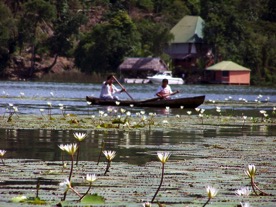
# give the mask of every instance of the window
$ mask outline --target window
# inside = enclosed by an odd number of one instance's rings
[[[222,76],[225,77],[229,77],[229,71],[222,71]]]

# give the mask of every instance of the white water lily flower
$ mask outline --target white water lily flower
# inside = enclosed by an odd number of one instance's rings
[[[95,117],[95,115],[91,115],[91,118],[94,119]]]
[[[150,202],[146,202],[141,205],[144,207],[151,207],[151,203]]]
[[[40,112],[44,112],[44,109],[40,109]]]
[[[167,106],[164,108],[168,111],[171,109],[169,108],[171,107]]]
[[[201,118],[203,118],[203,114],[200,113],[198,116]]]
[[[121,113],[125,113],[126,111],[126,110],[122,108],[120,109]]]
[[[88,181],[90,183],[94,182],[97,178],[95,174],[87,174],[86,177],[86,181]]]
[[[180,118],[180,115],[178,114],[177,113],[176,118]]]
[[[115,105],[120,105],[120,102],[118,101],[114,102],[117,104]]]
[[[13,104],[11,103],[8,104],[10,105],[8,106],[13,107]]]
[[[219,190],[215,188],[210,186],[207,186],[206,189],[207,194],[209,199],[213,198],[217,195],[218,191]]]
[[[90,105],[93,103],[89,101],[88,102],[87,100],[87,104]]]
[[[180,106],[180,109],[184,109],[184,106]]]
[[[242,203],[244,202],[239,203],[241,204],[241,207],[253,207],[249,204],[251,203],[246,202]]]
[[[117,118],[120,119],[121,117],[121,115],[117,115]]]
[[[235,191],[236,195],[241,196],[249,196],[251,193],[251,189],[248,187],[242,187],[242,188]]]
[[[60,103],[58,105],[61,107],[65,106],[64,105]]]
[[[268,117],[268,114],[264,114],[263,113],[264,117]]]
[[[260,110],[261,115],[262,114],[266,114],[266,111],[264,110]]]
[[[77,144],[67,144],[65,145],[64,146],[64,151],[65,151],[70,155],[74,155],[77,150],[78,149]]]
[[[104,113],[104,111],[99,111],[99,115],[102,116]]]
[[[54,97],[54,93],[52,92],[50,92],[50,94],[53,98]]]
[[[81,142],[82,141],[86,138],[87,134],[85,133],[79,133],[75,132],[74,134],[73,132],[74,137],[79,141]]]
[[[273,107],[273,111],[275,111],[276,109],[276,107]]]
[[[200,110],[200,108],[195,108],[195,109],[198,113]]]
[[[58,145],[58,147],[63,151],[65,151],[65,147],[64,146],[66,145],[63,144]]]
[[[51,102],[47,102],[47,105],[50,107],[52,107],[52,103]]]
[[[135,106],[132,104],[130,104],[130,107],[133,108]]]
[[[250,178],[254,178],[256,173],[256,169],[255,165],[251,164],[249,164],[246,171],[245,172],[246,175]]]
[[[140,112],[143,116],[145,113],[145,111],[140,111]]]
[[[247,116],[243,116],[243,119],[246,120],[247,118]]]
[[[0,150],[0,157],[3,157],[6,153],[8,151],[4,150]]]
[[[213,100],[212,103],[215,103],[215,100]]]
[[[127,116],[131,116],[131,112],[129,110],[126,114]]]
[[[110,113],[114,110],[111,108],[109,108],[107,109],[108,113]]]
[[[24,92],[20,92],[20,96],[23,97],[25,96]]]
[[[205,109],[201,109],[200,113],[204,113],[205,111]]]
[[[109,115],[106,113],[105,112],[103,116],[106,117]]]
[[[63,182],[59,183],[60,188],[64,191],[62,192],[67,192],[71,187],[71,182],[67,179]]]
[[[165,164],[168,160],[171,155],[171,153],[169,152],[157,152],[157,155],[162,164]]]
[[[114,158],[116,155],[116,151],[114,151],[104,150],[103,153],[108,161],[111,161],[113,158],[114,160]]]
[[[191,115],[192,112],[191,111],[187,111],[187,114],[190,115]]]
[[[18,108],[14,106],[13,107],[14,112],[18,112]]]
[[[169,123],[167,120],[163,120],[162,123],[165,124],[169,124]]]

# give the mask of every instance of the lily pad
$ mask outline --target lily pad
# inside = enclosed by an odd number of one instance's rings
[[[96,194],[91,194],[93,195],[86,195],[83,199],[82,197],[81,203],[84,204],[104,204],[105,202],[105,201],[104,197],[100,196]]]

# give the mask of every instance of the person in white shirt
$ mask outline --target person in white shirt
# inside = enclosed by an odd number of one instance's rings
[[[120,90],[113,85],[113,81],[114,81],[113,75],[109,75],[106,80],[107,81],[103,82],[101,90],[100,97],[101,99],[112,100],[118,100],[118,97],[114,96],[115,93],[120,93],[126,90],[124,88],[121,90]]]
[[[160,97],[162,99],[170,99],[170,95],[173,95],[179,93],[179,91],[178,90],[174,92],[172,92],[171,88],[168,84],[168,79],[163,79],[162,81],[162,85],[158,87],[156,94],[156,96]]]

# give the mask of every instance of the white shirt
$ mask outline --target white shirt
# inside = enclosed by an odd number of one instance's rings
[[[107,82],[103,82],[101,90],[100,97],[102,99],[112,99],[116,98],[112,95],[119,92],[121,91],[112,84],[111,85],[107,84],[104,84]]]
[[[165,95],[168,95],[172,93],[171,87],[168,85],[164,88],[161,86],[158,87],[156,94],[159,93],[163,96],[165,96],[163,95],[167,96],[165,97],[166,99],[171,97]]]

